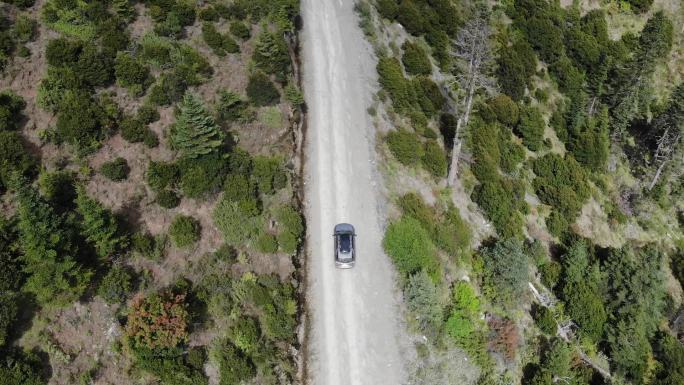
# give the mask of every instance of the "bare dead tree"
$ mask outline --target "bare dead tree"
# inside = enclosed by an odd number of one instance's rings
[[[462,28],[453,44],[454,48],[453,55],[457,58],[456,62],[459,70],[456,76],[456,81],[465,94],[461,101],[460,109],[461,114],[457,122],[452,150],[450,167],[447,182],[449,186],[453,185],[457,175],[458,161],[462,145],[461,134],[462,129],[468,124],[476,92],[483,90],[491,94],[496,91],[496,81],[488,74],[494,59],[491,44],[491,30],[487,13],[479,10],[476,15]]]
[[[675,127],[667,126],[658,140],[656,150],[654,154],[654,166],[656,166],[654,174],[648,188],[652,190],[659,180],[663,171],[666,167],[680,158],[676,155],[681,146],[682,132]]]

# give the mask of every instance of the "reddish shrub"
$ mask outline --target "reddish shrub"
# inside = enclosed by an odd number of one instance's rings
[[[520,343],[520,336],[516,325],[512,320],[493,317],[488,322],[490,330],[489,341],[489,350],[503,354],[506,360],[513,360],[515,357],[517,349]]]

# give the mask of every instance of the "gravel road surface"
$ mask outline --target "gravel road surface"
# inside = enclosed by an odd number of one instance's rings
[[[393,266],[382,250],[383,199],[378,187],[381,180],[376,171],[374,144],[375,130],[366,111],[377,83],[374,56],[359,27],[352,0],[303,0],[302,60],[303,84],[308,110],[308,124],[305,154],[306,212],[308,227],[308,283],[307,290],[309,314],[308,363],[308,383],[314,385],[400,385],[406,382],[406,371],[402,351],[405,338]],[[333,226],[342,222],[352,223],[356,227],[357,264],[352,270],[336,270],[333,259]]]

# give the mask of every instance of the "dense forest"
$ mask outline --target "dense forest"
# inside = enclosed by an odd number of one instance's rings
[[[287,384],[297,381],[299,296],[298,253],[304,227],[299,205],[294,129],[299,123],[303,99],[297,83],[295,21],[300,9],[297,0],[192,1],[178,0],[21,0],[0,2],[0,252],[0,383],[9,385],[70,384],[162,384],[170,385],[233,384],[254,379],[261,384]]]
[[[398,271],[418,355],[412,369],[412,383],[545,384],[680,384],[684,382],[684,330],[682,323],[684,192],[681,175],[684,158],[684,80],[682,76],[682,5],[676,1],[585,1],[517,0],[481,2],[438,0],[373,0],[356,4],[362,27],[378,58],[377,71],[380,87],[370,112],[380,133],[385,179],[394,204],[383,245]]]

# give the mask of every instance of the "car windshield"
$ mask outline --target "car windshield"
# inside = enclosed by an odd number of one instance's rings
[[[351,249],[351,234],[342,234],[341,236],[340,234],[339,245],[340,251],[344,253],[349,253]]]

